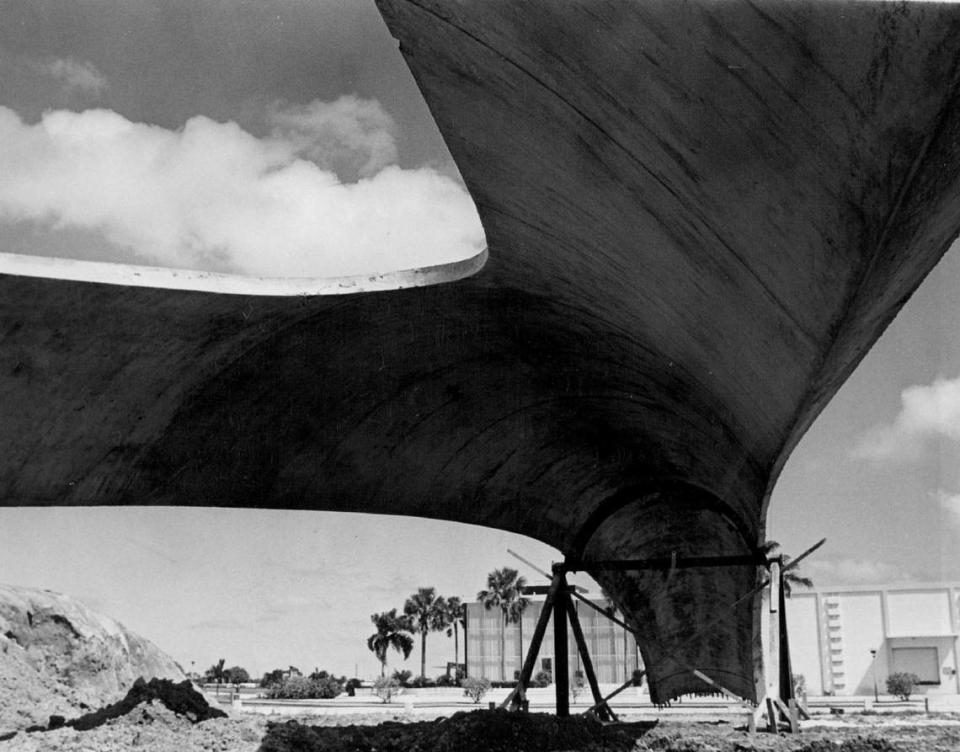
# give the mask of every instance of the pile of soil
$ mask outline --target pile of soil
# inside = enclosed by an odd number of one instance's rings
[[[154,752],[256,752],[265,731],[265,722],[261,719],[242,719],[216,718],[195,724],[184,716],[176,714],[158,701],[139,704],[133,711],[85,732],[67,726],[41,733],[18,733],[14,738],[0,742],[0,752],[129,752],[134,749]]]
[[[0,585],[0,735],[46,722],[51,715],[70,716],[117,701],[139,676],[182,680],[186,678],[174,661],[151,643],[110,618],[94,612],[68,596],[44,590]]]
[[[454,752],[466,750],[472,752],[550,752],[554,750],[576,750],[582,752],[628,752],[632,750],[639,734],[648,728],[647,724],[605,726],[595,719],[582,716],[559,718],[553,715],[517,713],[504,710],[460,712],[431,722],[404,723],[388,722],[375,726],[320,727],[292,721],[281,724],[271,724],[261,746],[261,752]]]
[[[638,739],[634,752],[896,752],[956,752],[960,747],[960,727],[953,725],[936,725],[878,724],[867,727],[819,728],[807,723],[800,734],[771,734],[763,732],[752,734],[725,724],[671,722],[661,725]]]
[[[226,717],[226,713],[220,709],[211,707],[187,679],[180,683],[155,678],[147,682],[142,677],[137,679],[133,686],[122,700],[95,711],[67,721],[61,716],[53,714],[47,727],[33,726],[27,732],[52,730],[66,726],[82,731],[98,727],[111,720],[129,714],[145,703],[152,704],[157,701],[176,715],[184,717],[193,724],[213,718]]]
[[[136,733],[129,741],[141,746],[145,745],[144,730],[148,730],[152,750],[167,747],[174,749],[182,743],[177,741],[190,726],[214,719],[227,717],[226,713],[219,709],[210,707],[202,695],[187,681],[176,683],[169,680],[152,679],[148,682],[139,678],[123,699],[118,702],[68,721],[59,715],[52,715],[47,727],[34,726],[23,732],[0,735],[0,742],[9,741],[17,743],[11,749],[31,749],[60,748],[64,744],[52,737],[70,731],[76,736],[76,732],[87,732],[105,726],[121,727],[120,740],[114,734],[108,737],[115,745],[100,740],[94,745],[100,750],[114,745],[121,750],[128,735],[123,734],[123,729],[136,729]],[[258,729],[249,731],[243,741],[252,742],[261,736]],[[223,749],[219,735],[214,735],[212,749]]]
[[[67,725],[41,733],[21,733],[0,743],[0,752],[129,752],[132,748],[155,752],[274,752],[280,750],[350,752],[363,752],[375,748],[381,752],[426,752],[430,750],[481,752],[485,750],[595,752],[805,752],[956,752],[960,747],[960,727],[955,720],[877,723],[845,728],[806,728],[798,735],[749,734],[724,723],[665,722],[645,734],[643,724],[604,728],[582,717],[560,721],[551,716],[515,714],[509,717],[498,711],[478,711],[431,722],[388,722],[375,725],[383,716],[375,715],[301,717],[300,722],[277,723],[262,716],[217,718],[195,723],[186,715],[176,713],[159,700],[148,700],[137,705],[133,710],[84,732]]]
[[[679,722],[663,724],[650,730],[648,723],[605,725],[582,716],[562,720],[550,715],[511,713],[497,710],[465,712],[431,722],[383,723],[377,726],[352,725],[337,728],[320,726],[309,722],[268,723],[266,735],[258,752],[516,752],[754,752],[954,752],[960,748],[960,727],[939,725],[886,725],[869,728],[806,729],[799,735],[758,733],[749,734],[728,724]]]

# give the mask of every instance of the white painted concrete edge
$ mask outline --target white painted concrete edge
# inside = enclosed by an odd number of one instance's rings
[[[42,257],[0,252],[0,274],[127,286],[244,295],[288,297],[297,296],[327,296],[384,291],[440,284],[466,278],[480,271],[487,261],[488,252],[485,247],[481,252],[470,258],[446,264],[380,273],[323,278],[282,278],[254,277],[189,270],[86,261],[54,257]]]

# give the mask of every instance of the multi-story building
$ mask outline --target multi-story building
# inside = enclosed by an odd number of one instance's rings
[[[466,609],[466,654],[467,674],[471,676],[483,676],[493,680],[512,680],[520,671],[544,603],[542,600],[532,600],[524,611],[520,622],[506,625],[504,674],[501,678],[500,644],[501,612],[496,608],[488,610],[479,602],[468,603]],[[602,683],[624,683],[641,664],[633,635],[612,622],[602,614],[580,602],[574,601],[598,681]],[[547,671],[553,674],[555,656],[552,621],[542,643],[534,673]],[[581,661],[572,632],[568,626],[568,665],[572,681],[576,671],[582,670]],[[596,603],[601,609],[606,604]]]
[[[921,681],[914,691],[919,694],[960,694],[958,638],[960,631],[960,583],[916,584],[909,585],[820,588],[805,591],[795,590],[787,602],[787,621],[793,674],[803,675],[808,695],[857,695],[886,694],[886,676],[901,671],[916,674]],[[578,602],[577,609],[599,682],[622,683],[643,664],[632,635],[596,611]],[[467,604],[466,657],[468,675],[501,680],[500,643],[500,609],[487,610],[479,603]],[[519,623],[508,624],[505,633],[505,678],[511,681],[520,670],[544,601],[532,601]],[[535,669],[553,672],[554,656],[552,625],[546,632]],[[572,634],[568,634],[570,677],[582,667]]]
[[[809,694],[866,695],[885,692],[886,676],[896,672],[908,672],[919,676],[918,694],[959,694],[957,640],[960,620],[960,583],[943,584],[908,584],[897,586],[822,588],[811,591],[795,591],[787,603],[788,630],[793,674],[803,674]]]

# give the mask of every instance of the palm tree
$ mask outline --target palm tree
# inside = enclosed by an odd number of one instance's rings
[[[530,601],[522,596],[522,590],[526,585],[525,578],[519,575],[518,571],[508,567],[504,567],[488,574],[487,583],[487,589],[479,592],[477,598],[487,610],[498,607],[501,611],[500,647],[501,667],[501,681],[506,681],[505,656],[505,630],[508,623],[517,623]]]
[[[614,600],[605,588],[601,587],[601,596],[604,602],[604,612],[608,617],[612,617],[615,615],[617,608]]]
[[[409,618],[413,631],[418,631],[421,636],[421,677],[425,678],[426,664],[425,656],[426,648],[426,639],[428,631],[441,631],[446,625],[446,602],[442,596],[437,595],[434,587],[419,588],[417,592],[406,600],[404,607],[404,614]]]
[[[387,661],[387,652],[391,648],[403,654],[404,659],[408,658],[413,649],[414,641],[410,634],[411,626],[407,618],[396,613],[396,608],[389,611],[371,615],[371,619],[377,631],[367,639],[367,645],[381,663],[381,676],[385,675],[385,669]]]
[[[463,624],[465,607],[459,597],[446,598],[446,612],[445,616],[446,630],[446,636],[454,636],[455,646],[455,680],[459,679],[459,660],[458,629]]]
[[[802,576],[796,568],[787,570],[791,557],[787,555],[782,556],[784,574],[782,579],[785,598],[791,596],[793,587],[813,588],[814,582],[808,577]],[[770,540],[760,545],[760,551],[767,557],[772,556],[781,547],[778,542]]]
[[[216,695],[219,696],[219,692],[220,686],[226,675],[224,668],[225,662],[225,658],[220,658],[218,663],[211,666],[207,671],[205,677],[207,681],[211,680],[216,681],[217,685]]]

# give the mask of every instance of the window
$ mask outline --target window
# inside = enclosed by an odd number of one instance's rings
[[[892,666],[891,673],[905,672],[914,674],[919,677],[919,684],[940,684],[940,664],[937,647],[904,647],[892,649]]]

